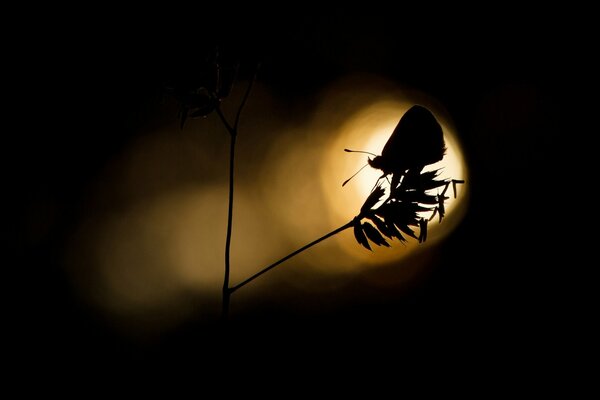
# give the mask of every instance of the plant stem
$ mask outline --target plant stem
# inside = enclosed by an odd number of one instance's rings
[[[223,320],[227,320],[229,309],[231,291],[229,289],[230,263],[230,255],[231,239],[233,215],[234,182],[234,162],[235,146],[237,133],[234,129],[231,133],[229,173],[229,191],[228,214],[227,230],[225,248],[225,266],[223,290],[222,315]]]
[[[216,112],[219,117],[230,135],[233,136],[237,136],[237,133],[233,128],[228,122],[221,110],[219,105],[216,109]]]
[[[353,226],[353,221],[351,221],[346,224],[332,231],[310,243],[293,252],[272,264],[264,268],[258,272],[242,282],[234,286],[229,289],[229,294],[230,294],[244,286],[268,271],[274,268],[280,264],[293,257],[324,240]]]
[[[249,83],[236,114],[234,125],[230,125],[219,107],[215,108],[217,113],[230,135],[229,174],[229,190],[228,213],[227,227],[225,249],[225,263],[224,280],[222,292],[223,297],[222,304],[222,320],[226,321],[229,313],[230,297],[233,291],[229,289],[230,267],[230,254],[233,216],[234,182],[234,171],[235,147],[239,123],[242,111],[247,101],[257,74],[258,68]]]

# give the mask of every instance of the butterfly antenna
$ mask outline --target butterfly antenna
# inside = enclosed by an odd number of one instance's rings
[[[362,167],[355,173],[349,178],[345,181],[343,182],[342,187],[346,184],[354,177],[365,168],[368,164],[366,164]]]
[[[365,151],[359,151],[348,149],[344,149],[345,152],[355,153],[359,153],[368,154],[377,157],[377,155],[373,153]]]

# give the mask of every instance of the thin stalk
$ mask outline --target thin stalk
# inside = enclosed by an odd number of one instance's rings
[[[346,224],[332,231],[308,244],[293,252],[272,264],[268,266],[261,270],[242,282],[230,288],[229,291],[230,294],[244,286],[268,271],[274,268],[280,264],[293,257],[324,240],[353,226],[353,221],[351,221]]]
[[[229,313],[230,297],[232,292],[229,288],[230,270],[230,255],[233,215],[234,183],[234,169],[235,147],[239,123],[242,111],[247,101],[257,74],[256,70],[245,92],[242,100],[236,114],[234,125],[230,125],[219,107],[216,108],[216,112],[231,136],[229,160],[229,190],[228,213],[227,227],[225,249],[225,263],[224,280],[222,292],[223,296],[222,307],[222,317],[225,322]]]
[[[225,266],[223,290],[222,315],[223,320],[227,320],[229,309],[231,291],[229,289],[230,265],[230,255],[231,239],[233,215],[234,182],[234,162],[235,146],[237,134],[234,130],[231,135],[230,149],[229,178],[229,192],[228,213],[228,217],[225,248]]]
[[[232,137],[233,136],[237,136],[237,133],[233,128],[228,122],[225,117],[220,108],[220,106],[216,107],[216,112],[225,127]]]

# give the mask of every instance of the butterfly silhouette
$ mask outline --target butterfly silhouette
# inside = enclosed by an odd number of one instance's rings
[[[427,108],[419,105],[413,105],[401,118],[384,147],[380,156],[368,159],[368,165],[383,172],[382,178],[392,174],[392,183],[399,183],[403,175],[418,175],[425,166],[442,160],[446,150],[442,129],[435,117]],[[358,151],[344,149],[348,152],[356,152]]]

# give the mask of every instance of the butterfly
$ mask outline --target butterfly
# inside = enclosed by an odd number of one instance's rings
[[[446,150],[442,129],[435,117],[427,108],[419,105],[414,105],[402,116],[379,156],[369,153],[376,157],[368,159],[368,165],[383,172],[382,177],[392,174],[395,181],[399,182],[401,177],[409,173],[419,174],[425,166],[440,161],[444,157]],[[362,152],[352,150],[344,149],[348,152]],[[342,184],[343,187],[352,177]]]

